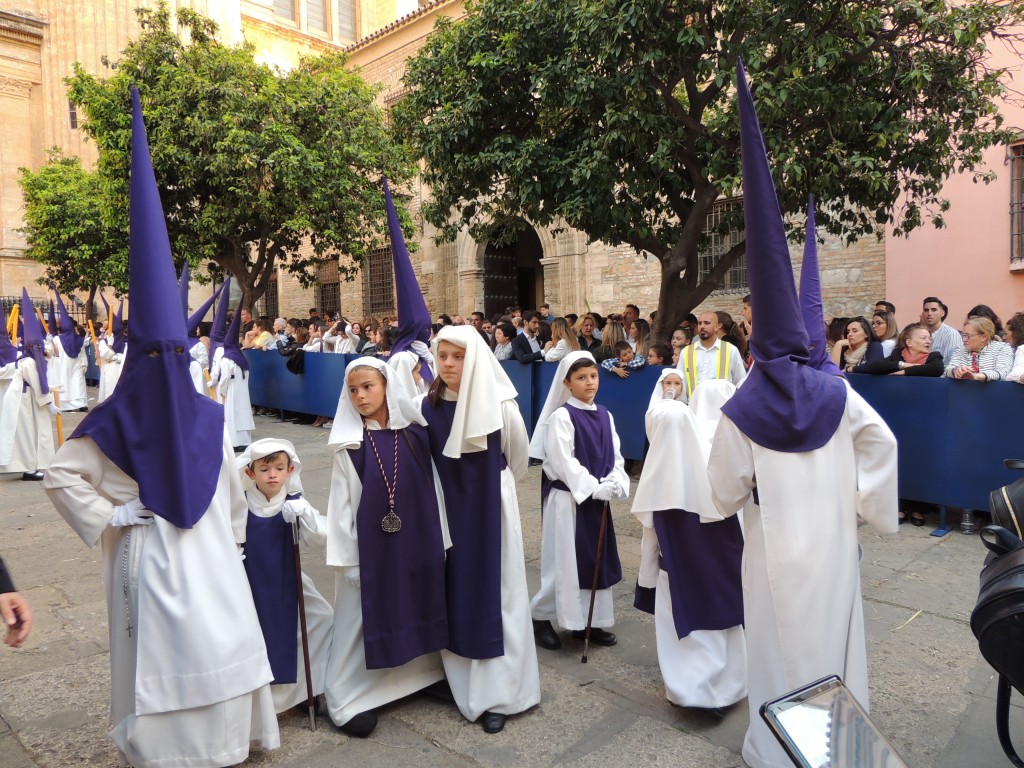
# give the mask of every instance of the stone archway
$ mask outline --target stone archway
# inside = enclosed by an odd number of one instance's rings
[[[544,255],[541,239],[531,226],[518,233],[512,242],[502,245],[496,245],[493,240],[502,240],[498,236],[485,244],[482,255],[484,314],[489,317],[503,313],[507,307],[516,305],[524,309],[535,308],[544,302],[544,270],[541,261]]]

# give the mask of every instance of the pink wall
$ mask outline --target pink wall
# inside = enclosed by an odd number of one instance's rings
[[[945,214],[946,228],[939,229],[926,225],[912,232],[908,238],[886,237],[886,298],[897,306],[897,318],[901,325],[916,320],[924,296],[938,296],[950,307],[947,323],[960,328],[968,310],[977,304],[988,304],[1004,320],[1017,311],[1024,311],[1024,271],[1013,272],[1010,268],[1010,166],[1006,159],[1006,147],[995,147],[987,151],[982,172],[994,170],[998,177],[988,185],[973,182],[971,176],[955,176],[946,181],[942,193],[951,201],[951,209]],[[1021,60],[1009,58],[1006,49],[997,44],[992,46],[993,63],[1011,68],[1011,88],[1021,78]],[[1024,136],[1024,108],[1005,104],[1002,110],[1006,126],[1012,126]]]

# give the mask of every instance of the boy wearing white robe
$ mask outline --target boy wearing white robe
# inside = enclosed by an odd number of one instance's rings
[[[285,524],[298,524],[300,544],[307,546],[313,543],[322,545],[326,539],[326,519],[302,496],[301,465],[292,442],[285,440],[268,438],[255,441],[237,459],[249,515],[264,520],[280,515]],[[318,591],[310,578],[302,571],[301,577],[310,663],[310,674],[314,698],[323,692],[334,614],[332,606]],[[297,625],[297,666],[294,683],[271,684],[275,709],[279,713],[308,702],[305,668],[300,621]],[[246,546],[245,567],[248,574],[261,567],[253,555]],[[269,579],[281,579],[284,575],[272,574]],[[290,529],[287,537],[291,541]]]
[[[624,500],[629,496],[630,479],[625,470],[613,417],[608,413],[603,429],[610,430],[615,463],[606,476],[596,477],[576,458],[574,422],[565,406],[592,412],[598,409],[594,402],[599,380],[599,370],[589,352],[572,352],[561,359],[530,443],[530,459],[543,461],[544,477],[562,487],[550,487],[543,504],[541,544],[541,584],[530,603],[538,644],[554,650],[562,644],[550,623],[554,619],[563,629],[572,630],[577,637],[582,637],[586,626],[592,591],[583,587],[577,565],[577,505],[592,498],[599,501]],[[611,647],[617,642],[614,634],[606,630],[614,624],[612,587],[596,589],[590,642]],[[590,388],[577,386],[569,379],[573,365],[588,360],[592,365],[579,370],[590,373]],[[604,549],[606,563],[611,551],[616,562],[618,558],[614,545],[614,531],[609,518]],[[586,542],[596,548],[596,542]]]

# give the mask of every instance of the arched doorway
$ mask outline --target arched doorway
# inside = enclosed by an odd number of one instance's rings
[[[532,228],[528,227],[516,234],[511,242],[496,246],[495,241],[501,242],[507,239],[499,234],[486,244],[483,255],[484,287],[484,313],[488,317],[505,312],[507,307],[517,305],[524,309],[536,309],[544,300],[543,269],[540,260],[544,254],[539,237]]]

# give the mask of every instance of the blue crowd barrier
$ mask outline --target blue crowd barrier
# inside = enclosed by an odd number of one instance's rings
[[[1024,386],[1003,382],[980,383],[938,379],[850,375],[850,385],[868,401],[892,429],[898,440],[899,484],[901,498],[971,509],[988,509],[988,492],[1022,476],[1003,467],[1004,458],[1024,458]],[[305,374],[295,376],[285,368],[286,358],[272,352],[245,352],[250,364],[250,398],[255,405],[330,417],[334,415],[343,384],[345,366],[356,356],[313,353],[305,355]],[[661,368],[646,366],[623,380],[603,370],[596,401],[613,413],[624,459],[641,459],[645,453],[645,412]],[[554,379],[555,363],[522,364],[512,360],[501,363],[518,392],[517,402],[528,431],[532,431]]]

